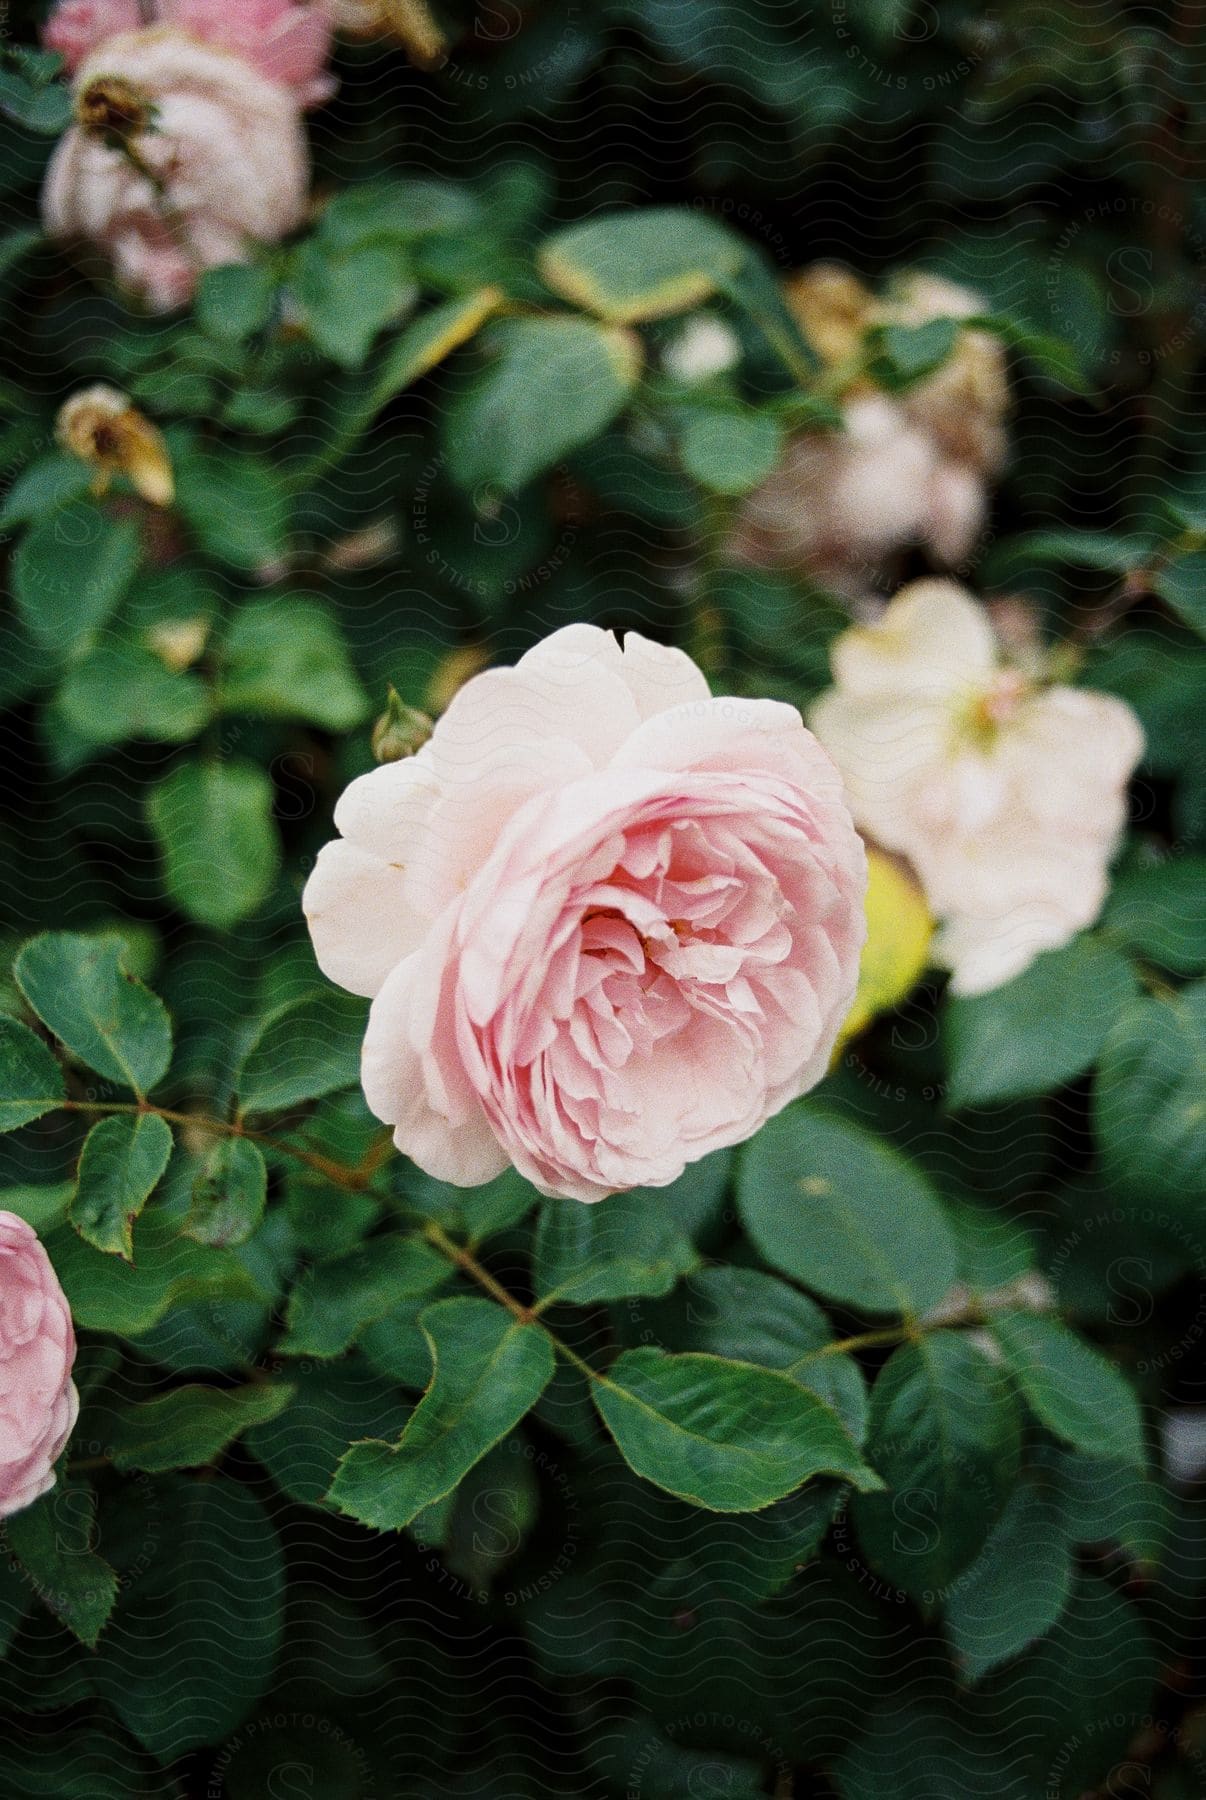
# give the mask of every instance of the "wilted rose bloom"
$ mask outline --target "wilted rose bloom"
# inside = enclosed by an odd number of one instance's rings
[[[158,506],[170,505],[174,496],[174,479],[166,443],[159,429],[134,406],[128,396],[106,384],[96,384],[74,394],[60,409],[56,422],[56,437],[62,447],[95,469],[94,492],[104,494],[114,474],[125,474],[141,497]]]
[[[896,282],[885,299],[877,299],[852,272],[822,262],[790,278],[785,295],[813,348],[830,371],[849,363],[841,433],[808,433],[794,440],[779,466],[743,507],[730,547],[739,558],[763,566],[785,566],[851,596],[875,586],[884,561],[910,544],[927,549],[938,564],[952,567],[969,557],[988,517],[988,479],[1000,472],[1007,449],[1003,422],[1009,401],[1003,353],[995,338],[975,329],[962,331],[949,358],[934,374],[895,397],[879,393],[857,373],[866,334],[876,324],[920,325],[937,318],[970,318],[985,308],[976,294],[937,277],[909,274]]]
[[[267,79],[237,57],[165,26],[111,38],[83,62],[76,77],[77,116],[92,121],[69,129],[52,159],[42,200],[47,229],[54,237],[93,240],[113,257],[120,280],[157,312],[187,303],[202,270],[247,259],[257,242],[274,242],[298,226],[304,215],[308,182],[308,152],[296,102],[288,90]]]
[[[1060,946],[1095,919],[1107,894],[1107,871],[1126,821],[1126,785],[1143,752],[1143,735],[1131,708],[1112,696],[1043,682],[1030,655],[1021,667],[1005,660],[986,611],[957,583],[935,580],[913,583],[896,595],[875,625],[847,630],[832,646],[834,686],[814,707],[811,723],[843,773],[855,821],[874,841],[911,862],[939,924],[934,959],[954,971],[953,990],[967,995],[986,991],[1016,976],[1042,951]]]
[[[48,1256],[31,1227],[12,1212],[0,1212],[0,1519],[31,1504],[54,1486],[54,1464],[64,1447],[78,1415],[78,1395],[70,1376],[77,1348],[68,1304]]]
[[[420,67],[436,67],[443,61],[446,53],[446,40],[426,0],[319,0],[335,30],[359,38],[389,37],[399,43]]]
[[[108,38],[153,24],[171,25],[199,40],[234,51],[264,75],[294,91],[304,104],[314,104],[329,96],[333,85],[324,73],[330,50],[331,24],[323,5],[304,0],[152,0],[145,13],[136,0],[60,0],[43,29],[43,42],[63,55],[71,73]]]
[[[512,1163],[544,1192],[589,1201],[631,1186],[669,1184],[688,1162],[741,1139],[820,1078],[855,990],[864,926],[865,859],[832,764],[790,706],[766,700],[712,699],[700,669],[682,652],[577,624],[553,634],[512,668],[482,672],[462,688],[420,752],[354,781],[335,812],[342,839],[324,848],[303,898],[320,965],[333,980],[373,999],[361,1067],[366,1096],[404,1151],[433,1176],[463,1186],[486,1182]]]

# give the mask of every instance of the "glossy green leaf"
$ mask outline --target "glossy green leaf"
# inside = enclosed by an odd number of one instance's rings
[[[365,241],[345,250],[313,238],[301,246],[296,259],[293,288],[304,311],[311,338],[324,354],[345,367],[356,368],[363,362],[379,330],[411,309],[419,293],[411,277],[408,261],[395,243]]]
[[[130,520],[118,521],[90,500],[72,500],[39,517],[23,537],[12,565],[12,589],[18,612],[33,636],[64,657],[92,643],[134,580],[142,554],[138,529]]]
[[[1111,1457],[1142,1467],[1145,1461],[1142,1412],[1136,1394],[1122,1375],[1104,1355],[1054,1317],[1016,1312],[993,1318],[991,1329],[1027,1402],[1044,1425],[1064,1441],[1097,1457]]]
[[[896,1349],[872,1386],[867,1454],[883,1478],[887,1492],[857,1497],[852,1510],[859,1543],[874,1570],[913,1596],[928,1611],[933,1610],[980,1551],[1014,1484],[1021,1450],[1021,1419],[1009,1381],[965,1335],[939,1331]]]
[[[340,1459],[355,1441],[394,1437],[401,1432],[411,1411],[393,1385],[356,1363],[346,1362],[299,1370],[288,1383],[294,1396],[287,1408],[267,1423],[251,1427],[246,1440],[248,1448],[265,1465],[282,1491],[294,1500],[316,1507],[323,1501],[331,1485]],[[431,1362],[424,1349],[424,1368],[417,1385],[425,1379]]]
[[[245,1265],[231,1252],[202,1246],[180,1235],[178,1223],[153,1208],[136,1223],[133,1245],[133,1264],[97,1251],[72,1231],[57,1232],[46,1245],[70,1304],[76,1326],[136,1337],[152,1329],[176,1304],[190,1300],[263,1299],[262,1291]]]
[[[450,1265],[442,1255],[420,1239],[390,1238],[373,1240],[349,1255],[313,1266],[302,1275],[291,1294],[286,1314],[287,1332],[280,1345],[283,1355],[336,1357],[349,1348],[367,1326],[391,1311],[400,1301],[431,1293],[450,1277]]]
[[[206,270],[199,283],[195,310],[198,324],[215,338],[241,343],[266,325],[271,315],[276,284],[273,272],[262,264],[234,263]]]
[[[1094,936],[1081,936],[1066,947],[1040,955],[1025,972],[987,994],[954,998],[947,1003],[944,1026],[950,1085],[948,1100],[953,1109],[1045,1093],[1083,1074],[1093,1064],[1112,1025],[1138,988],[1136,975],[1126,959]]]
[[[100,1119],[90,1131],[80,1156],[77,1191],[70,1208],[70,1222],[86,1241],[100,1251],[133,1260],[133,1226],[149,1196],[166,1169],[172,1153],[173,1139],[170,1127],[157,1114],[125,1115]]]
[[[1074,1562],[1065,1536],[1061,1500],[1053,1487],[1030,1477],[1019,1482],[976,1559],[953,1588],[945,1604],[946,1629],[962,1670],[972,1682],[1015,1656],[1050,1629],[1061,1615],[1072,1589]]]
[[[157,1398],[116,1408],[112,1416],[109,1454],[117,1469],[158,1474],[180,1469],[196,1468],[210,1462],[247,1430],[275,1419],[292,1401],[295,1390],[284,1382],[224,1390],[198,1385],[182,1386]]]
[[[744,1151],[738,1182],[738,1204],[743,1224],[762,1256],[775,1268],[825,1296],[874,1313],[920,1313],[944,1297],[958,1273],[957,1245],[933,1189],[915,1165],[869,1132],[817,1108],[794,1105],[770,1121]]]
[[[222,710],[267,718],[306,719],[330,731],[344,732],[363,722],[371,708],[369,698],[356,675],[339,631],[327,613],[312,603],[293,597],[275,597],[240,606],[221,647],[225,671],[219,692]]]
[[[614,213],[569,227],[545,241],[538,262],[544,281],[563,297],[613,323],[629,324],[682,312],[705,301],[719,285],[735,276],[744,255],[742,242],[723,225],[701,213],[677,208],[647,208]]]
[[[172,1054],[172,1024],[163,1002],[125,969],[121,943],[112,938],[48,932],[23,946],[13,970],[26,1000],[50,1030],[75,1057],[102,1076],[145,1096],[166,1073]]]
[[[62,1071],[46,1044],[25,1026],[4,1015],[0,1015],[0,1131],[9,1131],[37,1119],[53,1109],[66,1094]]]
[[[195,673],[174,671],[150,651],[135,644],[120,641],[102,644],[84,661],[72,667],[55,700],[57,714],[81,737],[96,745],[117,744],[136,737],[167,742],[186,742],[200,734],[213,715],[213,700],[206,682]]]
[[[94,1549],[94,1499],[89,1488],[60,1489],[6,1520],[4,1527],[10,1550],[20,1565],[36,1595],[81,1642],[93,1649],[113,1611],[119,1587],[116,1572]]]
[[[617,1194],[594,1207],[560,1199],[545,1200],[538,1223],[533,1255],[533,1277],[538,1297],[580,1304],[638,1296],[667,1294],[681,1276],[698,1264],[697,1251],[678,1229],[672,1211],[647,1195]]]
[[[624,1457],[637,1474],[669,1492],[716,1512],[753,1512],[793,1491],[817,1473],[841,1475],[865,1490],[879,1485],[876,1475],[860,1460],[853,1442],[833,1410],[784,1375],[749,1364],[696,1353],[674,1355],[650,1348],[625,1351],[591,1390],[597,1409]]]
[[[267,896],[276,877],[279,855],[271,780],[262,768],[244,760],[184,762],[153,789],[147,802],[148,818],[164,859],[164,872],[169,895],[185,914],[197,922],[220,930],[230,928],[257,910]]]
[[[321,988],[295,1001],[288,1002],[270,1012],[261,1023],[242,1060],[235,1080],[242,1115],[279,1112],[357,1084],[366,1013],[364,1002],[331,988]]]
[[[680,439],[684,470],[696,481],[713,493],[732,496],[743,495],[759,485],[773,470],[783,452],[784,434],[780,423],[769,415],[752,412],[729,412],[712,409],[700,409],[689,414]]]
[[[329,1498],[339,1510],[377,1529],[399,1529],[410,1523],[421,1510],[450,1492],[471,1467],[531,1409],[553,1375],[554,1355],[550,1339],[538,1325],[521,1323],[493,1301],[453,1298],[428,1307],[420,1320],[433,1355],[431,1383],[396,1444],[374,1441],[354,1444],[340,1462]]]
[[[287,558],[290,541],[289,498],[282,473],[265,455],[224,446],[207,447],[177,458],[177,501],[202,551],[239,570],[275,572]]]
[[[1206,1196],[1206,1103],[1202,1092],[1206,1061],[1206,982],[1200,981],[1174,995],[1134,1001],[1116,1021],[1103,1050],[1095,1087],[1095,1125],[1106,1176],[1144,1199],[1158,1198],[1175,1210],[1195,1209]]]
[[[1187,976],[1206,972],[1206,911],[1200,900],[1206,889],[1206,856],[1188,854],[1124,871],[1114,882],[1102,921],[1103,935],[1122,944],[1125,948],[1178,975]]]
[[[496,323],[483,340],[490,361],[449,410],[444,427],[449,470],[460,486],[472,491],[483,486],[518,491],[576,448],[602,433],[624,406],[639,373],[639,346],[624,331],[581,318],[553,316],[538,318],[513,318]]]
[[[246,1138],[220,1138],[210,1149],[192,1187],[192,1202],[185,1226],[186,1233],[200,1243],[220,1247],[243,1244],[256,1232],[263,1218],[266,1201],[267,1175],[263,1155],[258,1146]]]

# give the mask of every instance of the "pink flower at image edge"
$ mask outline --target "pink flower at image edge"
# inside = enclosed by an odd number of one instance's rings
[[[23,1509],[54,1487],[54,1464],[65,1446],[78,1414],[78,1397],[71,1375],[77,1345],[68,1304],[47,1254],[31,1227],[15,1214],[0,1211],[0,1519]]]
[[[589,1201],[628,1187],[668,1185],[690,1161],[748,1138],[767,1118],[819,1081],[854,995],[864,931],[865,858],[833,764],[792,707],[774,701],[714,697],[689,657],[629,632],[622,648],[611,633],[578,624],[555,633],[510,668],[487,671],[465,684],[419,754],[354,781],[335,810],[342,838],[323,849],[303,899],[320,964],[331,978],[373,1000],[361,1067],[365,1094],[402,1149],[433,1176],[464,1186],[486,1182],[512,1163],[543,1192]]]

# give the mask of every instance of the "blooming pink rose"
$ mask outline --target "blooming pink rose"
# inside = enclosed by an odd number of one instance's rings
[[[13,1213],[0,1212],[0,1517],[6,1517],[31,1504],[54,1486],[54,1464],[64,1447],[78,1415],[78,1396],[71,1377],[76,1347],[69,1307],[49,1258],[31,1227]]]
[[[354,781],[335,812],[342,839],[324,847],[303,899],[319,961],[329,977],[373,1000],[361,1067],[365,1094],[401,1149],[432,1175],[462,1186],[486,1182],[512,1163],[544,1192],[589,1201],[632,1186],[669,1184],[691,1160],[742,1140],[821,1077],[855,990],[864,925],[865,858],[833,766],[792,707],[775,701],[711,697],[702,673],[686,655],[629,632],[624,643],[590,625],[557,631],[510,668],[483,672],[463,686],[419,753]]]
[[[90,53],[113,36],[151,24],[166,24],[191,34],[194,38],[235,52],[270,79],[295,91],[304,104],[313,104],[328,97],[333,87],[324,72],[330,49],[331,23],[323,7],[294,0],[152,0],[145,18],[137,0],[61,0],[43,30],[43,42],[61,53],[73,73]]]
[[[247,259],[256,242],[274,242],[300,224],[305,213],[309,168],[306,141],[294,95],[235,56],[171,28],[157,27],[111,38],[85,60],[76,76],[77,105],[111,89],[148,106],[148,123],[129,133],[133,159],[105,133],[75,125],[58,145],[47,175],[42,204],[50,235],[91,240],[109,251],[122,282],[157,312],[187,303],[202,270]]]

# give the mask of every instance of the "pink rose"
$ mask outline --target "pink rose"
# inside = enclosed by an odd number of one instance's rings
[[[295,91],[303,104],[314,104],[328,97],[333,85],[324,73],[330,49],[331,25],[323,7],[289,0],[153,0],[145,17],[137,0],[61,0],[43,30],[43,42],[63,55],[72,74],[88,55],[109,38],[151,24],[169,24],[203,42],[231,50],[270,79]]]
[[[187,302],[203,269],[248,259],[256,242],[275,242],[301,223],[306,209],[309,167],[305,136],[294,96],[238,58],[165,26],[110,38],[81,65],[76,78],[77,105],[103,116],[106,93],[116,93],[126,107],[145,105],[148,121],[129,130],[130,155],[107,133],[77,124],[61,140],[48,171],[43,197],[45,224],[51,236],[92,240],[111,254],[121,282],[159,313]]]
[[[77,1348],[69,1307],[49,1258],[31,1227],[13,1213],[0,1212],[0,1517],[6,1517],[30,1505],[54,1486],[54,1465],[68,1439],[78,1413],[78,1395],[70,1376]]]
[[[405,1152],[433,1176],[461,1185],[483,1184],[512,1163],[544,1192],[592,1202],[618,1189],[671,1183],[691,1160],[742,1140],[821,1077],[854,993],[864,926],[865,859],[832,764],[788,704],[712,696],[689,657],[630,632],[623,643],[591,625],[557,631],[512,668],[486,671],[465,684],[419,753],[354,781],[335,812],[342,839],[323,848],[303,900],[321,968],[351,991],[374,997],[361,1065],[366,1098]]]

